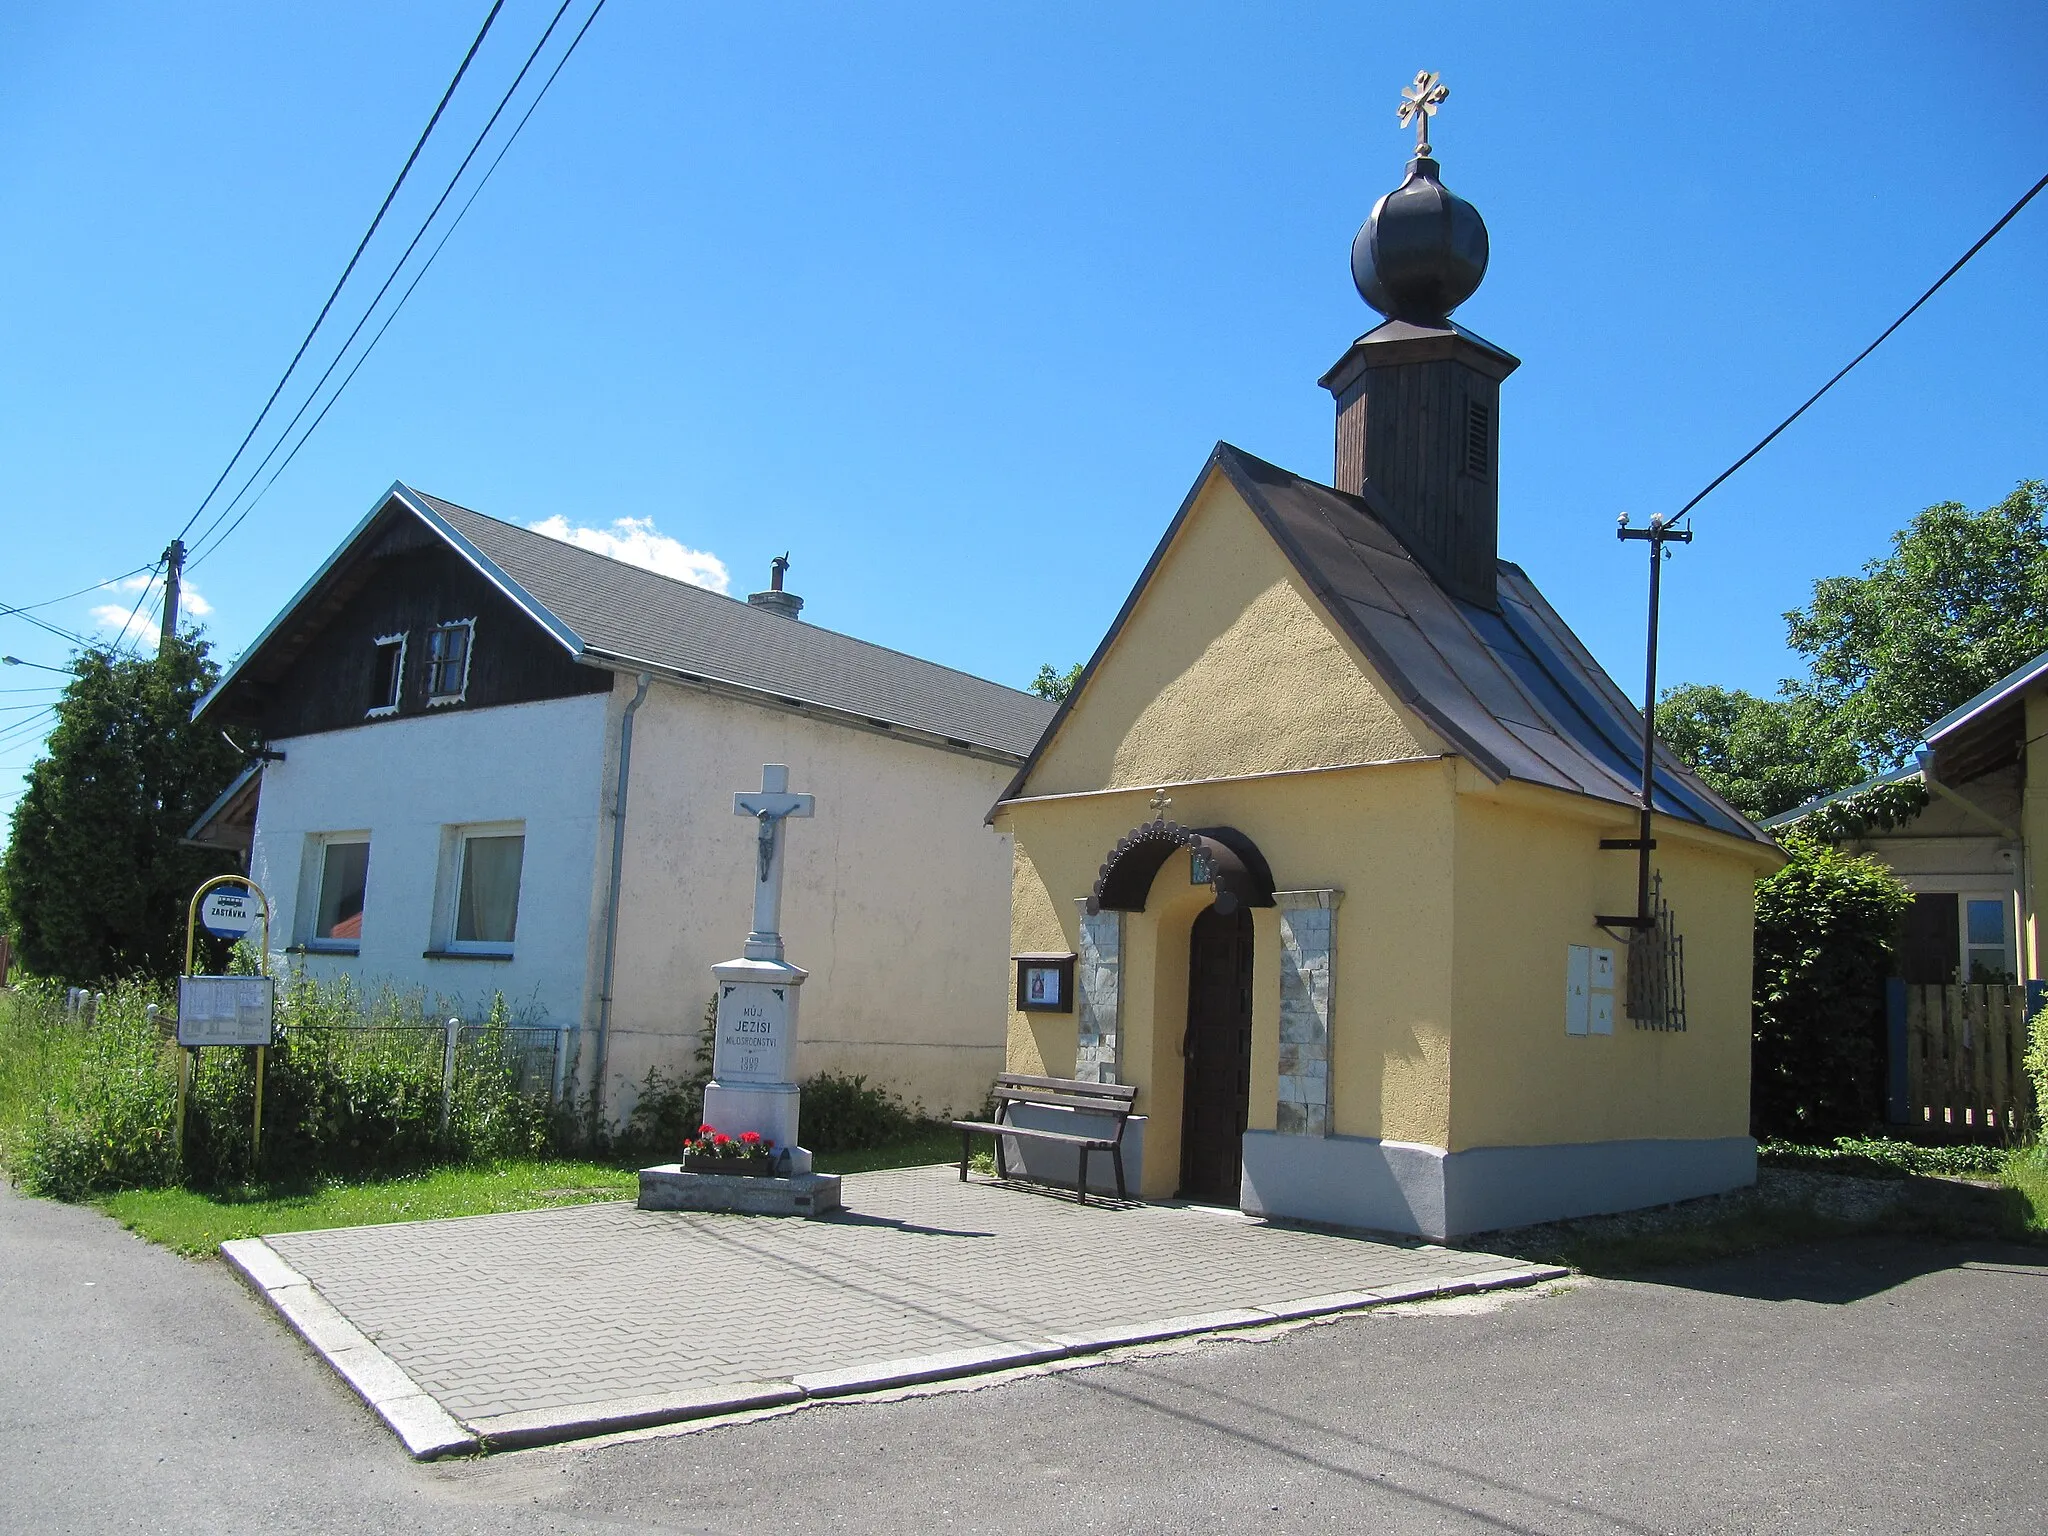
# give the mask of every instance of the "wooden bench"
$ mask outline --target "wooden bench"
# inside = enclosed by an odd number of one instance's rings
[[[1081,1203],[1086,1204],[1090,1153],[1106,1150],[1112,1156],[1119,1199],[1128,1199],[1120,1147],[1138,1089],[1134,1086],[1004,1073],[997,1078],[991,1096],[998,1106],[993,1121],[955,1121],[951,1124],[962,1133],[961,1181],[966,1181],[973,1135],[994,1135],[997,1177],[1009,1178],[1004,1155],[1004,1137],[1013,1137],[1073,1147],[1078,1155],[1077,1193]],[[1090,1136],[1018,1126],[1009,1117],[1017,1105],[1068,1109],[1114,1119],[1114,1136]]]

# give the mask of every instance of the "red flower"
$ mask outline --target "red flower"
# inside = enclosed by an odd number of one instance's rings
[[[715,1133],[712,1138],[714,1146],[722,1147],[730,1144],[732,1138],[723,1133]]]
[[[702,1124],[699,1129],[699,1135],[705,1137],[710,1137],[716,1134],[714,1127],[708,1124]]]
[[[739,1138],[741,1143],[751,1148],[761,1143],[762,1139],[758,1132],[747,1131],[742,1133]]]

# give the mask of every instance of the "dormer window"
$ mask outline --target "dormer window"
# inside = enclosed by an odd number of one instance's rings
[[[374,718],[393,715],[398,712],[403,684],[406,637],[401,633],[379,637],[375,640],[371,682],[366,716]]]
[[[429,632],[426,688],[428,706],[461,703],[465,697],[472,646],[474,619],[441,623]]]

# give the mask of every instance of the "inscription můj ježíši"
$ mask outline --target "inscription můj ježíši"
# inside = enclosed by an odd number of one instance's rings
[[[713,1072],[717,1081],[789,1082],[791,1046],[787,989],[779,985],[741,982],[721,983]]]

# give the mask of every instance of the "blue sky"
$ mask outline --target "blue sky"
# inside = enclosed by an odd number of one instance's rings
[[[1416,68],[1441,70],[1453,92],[1433,135],[1446,180],[1487,217],[1494,265],[1459,320],[1524,360],[1503,391],[1501,540],[1627,688],[1639,687],[1643,572],[1612,523],[1684,501],[1877,332],[2048,167],[2048,9],[2037,4],[1397,5],[708,5],[614,0],[345,397],[236,534],[191,572],[210,634],[230,656],[256,633],[394,478],[511,520],[625,532],[740,595],[785,547],[816,622],[1014,684],[1090,652],[1216,439],[1327,478],[1332,408],[1314,380],[1372,320],[1348,281],[1348,239],[1408,154],[1393,106]],[[73,4],[0,10],[0,459],[7,467],[0,605],[38,602],[151,561],[213,482],[327,292],[484,14],[484,1],[333,6]],[[2041,358],[2048,353],[2048,199],[2042,200],[1837,392],[1700,509],[1699,540],[1670,567],[1664,677],[1769,689],[1792,669],[1780,617],[1821,576],[1854,570],[1916,509],[1944,498],[1981,506],[2048,468]],[[552,13],[556,0],[510,0],[336,315],[340,342]],[[35,752],[39,693],[0,693],[0,806]],[[0,617],[0,652],[60,665],[68,647],[15,617]],[[85,633],[132,592],[92,592],[37,615]],[[3,668],[0,689],[58,683],[31,668]]]

